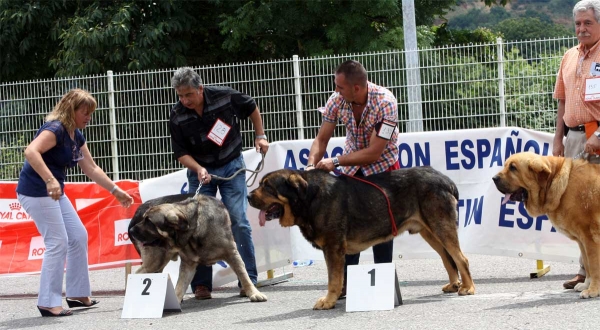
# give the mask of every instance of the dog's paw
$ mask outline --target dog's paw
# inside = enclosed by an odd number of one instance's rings
[[[581,292],[588,289],[590,285],[591,280],[590,282],[589,278],[585,278],[587,279],[582,283],[577,283],[579,284],[575,285],[574,290]]]
[[[446,284],[442,289],[443,292],[446,293],[451,293],[458,292],[462,282],[458,281],[457,282],[451,283]]]
[[[326,310],[334,308],[336,303],[337,299],[332,301],[333,300],[327,300],[328,296],[324,296],[324,297],[319,298],[316,303],[313,307],[314,310]]]
[[[257,290],[254,293],[248,296],[251,302],[263,302],[267,301],[267,296]]]
[[[580,298],[585,299],[598,297],[600,293],[599,290],[592,290],[586,289],[580,292]]]
[[[475,293],[475,287],[473,286],[469,288],[470,287],[464,287],[462,285],[458,291],[458,295],[462,296],[467,295],[474,295]]]

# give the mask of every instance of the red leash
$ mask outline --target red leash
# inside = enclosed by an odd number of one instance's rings
[[[353,176],[347,175],[337,170],[332,171],[339,175],[343,175],[354,179],[368,184],[378,189],[384,196],[386,200],[388,207],[388,211],[392,228],[392,233],[394,237],[398,235],[398,231],[395,223],[395,219],[392,212],[391,207],[391,205],[389,199],[384,191],[378,186],[373,183],[357,177]]]

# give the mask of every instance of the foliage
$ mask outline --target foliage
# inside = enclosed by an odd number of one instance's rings
[[[3,164],[0,167],[0,180],[16,180],[19,176],[19,174],[25,160],[22,146],[26,143],[24,140],[23,136],[22,136],[11,144],[5,141],[0,141],[0,164]]]
[[[198,65],[289,58],[293,55],[308,56],[383,50],[402,46],[402,0],[320,0],[310,1],[228,0],[185,1],[169,0],[154,1],[140,0],[93,0],[81,1],[59,0],[0,0],[0,42],[2,49],[0,56],[0,82],[77,75],[102,74],[110,69],[116,72],[168,68],[184,65]],[[446,14],[457,0],[417,0],[415,4],[416,23],[420,26],[430,26],[435,18]],[[420,40],[424,39],[428,46],[432,36],[421,27]],[[478,0],[490,5],[507,3],[505,0]]]
[[[426,68],[421,70],[423,83],[422,92],[424,124],[426,130],[481,128],[499,126],[501,117],[498,73],[498,63],[488,64],[471,54],[495,53],[496,44],[478,46],[469,52],[465,51],[460,54],[449,49],[432,52],[434,56],[429,56],[421,61]],[[558,49],[553,53],[543,54],[539,60],[533,61],[521,55],[518,48],[513,47],[504,53],[504,102],[506,117],[505,125],[535,129],[546,129],[553,126],[556,119],[556,102],[552,97],[556,72],[565,49]]]
[[[52,0],[45,1],[37,0],[0,0],[0,43],[1,47],[0,58],[0,81],[7,81],[19,79],[26,79],[50,77],[54,75],[54,71],[47,63],[57,50],[56,41],[61,30],[66,24],[66,18],[75,12],[75,2]]]
[[[539,18],[512,18],[500,22],[491,29],[502,34],[506,40],[517,40],[538,39],[556,37],[564,37],[573,35],[574,33],[563,26],[541,21]]]
[[[454,29],[475,29],[479,27],[489,27],[493,26],[499,22],[510,17],[510,14],[504,8],[500,7],[492,7],[489,13],[487,13],[481,9],[477,8],[470,9],[467,13],[458,16],[449,21],[449,25]]]
[[[496,25],[508,19],[520,19],[524,20],[536,18],[543,23],[544,28],[548,27],[552,31],[565,28],[572,31],[572,9],[576,1],[550,0],[515,0],[511,1],[510,9],[505,9],[504,7],[494,6],[488,9],[476,5],[477,0],[472,0],[463,2],[463,8],[467,9],[467,12],[461,11],[455,11],[460,14],[450,13],[448,17],[449,25],[452,29],[474,29],[478,27],[488,27],[494,30]],[[523,35],[515,33],[515,38],[510,40],[519,40],[528,39],[533,33],[524,28]],[[540,27],[533,27],[531,23],[528,27],[532,27],[537,31]],[[543,37],[541,33],[537,38]],[[514,32],[519,32],[516,28]]]
[[[502,35],[494,32],[487,28],[478,28],[474,30],[460,29],[449,29],[446,23],[441,24],[441,25],[433,27],[432,30],[435,36],[434,41],[434,45],[437,46],[479,43],[492,43],[496,42],[496,39]]]
[[[59,36],[62,47],[50,61],[58,76],[79,75],[110,71],[130,71],[151,68],[159,68],[177,66],[186,63],[183,55],[188,49],[187,44],[180,40],[172,38],[172,35],[190,29],[191,16],[185,12],[183,6],[174,6],[172,1],[143,2],[139,1],[95,1],[80,10],[78,15],[68,19],[68,25]]]

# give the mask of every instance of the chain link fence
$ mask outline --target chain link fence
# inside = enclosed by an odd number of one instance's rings
[[[180,169],[181,165],[172,156],[168,127],[169,110],[177,100],[176,93],[170,85],[170,79],[176,69],[115,73],[90,76],[5,83],[0,85],[0,180],[17,180],[24,160],[23,151],[60,97],[73,87],[89,90],[98,100],[98,107],[84,133],[95,161],[114,179],[142,180],[167,174]],[[556,38],[552,39],[504,42],[500,38],[496,43],[461,45],[418,50],[421,100],[411,101],[420,104],[423,130],[429,131],[469,129],[504,126],[515,126],[549,132],[554,130],[557,103],[552,97],[555,79],[563,53],[577,44],[576,38]],[[194,67],[207,85],[226,85],[252,96],[260,108],[266,133],[270,141],[314,139],[321,124],[321,114],[316,110],[323,105],[334,90],[333,73],[338,64],[348,59],[359,60],[367,69],[370,81],[389,88],[398,98],[400,132],[406,132],[410,122],[407,90],[411,85],[407,82],[404,51],[394,51],[351,54],[270,61]],[[244,149],[253,148],[254,134],[251,121],[242,121]],[[68,173],[69,181],[88,181],[76,168]],[[345,128],[339,124],[334,136],[345,136]]]

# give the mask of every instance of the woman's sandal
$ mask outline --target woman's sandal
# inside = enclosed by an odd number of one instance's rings
[[[91,302],[89,305],[85,304],[81,301],[76,299],[72,299],[66,298],[66,301],[69,307],[69,308],[86,307],[90,307],[95,305],[99,303],[99,301],[97,300],[91,300]]]
[[[73,315],[71,310],[65,309],[63,309],[60,313],[56,314],[53,313],[49,310],[40,308],[38,305],[37,307],[43,317],[56,317],[69,316]]]

